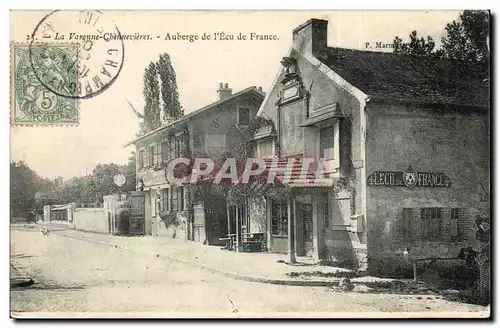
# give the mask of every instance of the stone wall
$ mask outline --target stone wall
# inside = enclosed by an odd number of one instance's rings
[[[76,208],[73,213],[73,226],[75,230],[98,233],[109,233],[109,227],[107,217],[106,217],[104,208]]]
[[[476,113],[466,113],[455,111],[439,111],[435,109],[398,105],[373,105],[368,109],[367,130],[367,175],[379,171],[391,171],[404,172],[410,164],[416,172],[432,172],[443,173],[450,178],[451,184],[448,188],[438,187],[367,186],[368,255],[371,267],[379,269],[395,268],[407,265],[403,256],[404,248],[409,249],[411,257],[456,257],[461,247],[474,244],[474,217],[478,214],[488,215],[489,207],[489,140],[487,116]],[[441,208],[440,227],[442,236],[439,240],[429,241],[404,239],[403,229],[410,229],[409,234],[415,235],[421,225],[421,208]],[[461,209],[457,224],[460,234],[459,238],[451,238],[451,208]],[[403,215],[403,207],[413,210],[410,217],[411,226],[404,228]]]

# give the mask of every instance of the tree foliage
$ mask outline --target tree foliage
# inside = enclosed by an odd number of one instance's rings
[[[159,85],[157,73],[158,73],[157,68],[155,63],[151,62],[145,70],[144,73],[143,80],[144,84],[143,89],[143,94],[145,102],[144,111],[144,119],[140,125],[140,133],[143,134],[152,131],[161,126],[160,110],[159,97]]]
[[[53,204],[64,204],[72,202],[86,206],[97,206],[103,203],[103,196],[111,194],[121,193],[135,190],[135,152],[130,156],[128,164],[124,165],[110,164],[97,164],[90,175],[79,177],[74,177],[63,182],[61,177],[51,180],[40,176],[35,172],[24,162],[11,162],[10,167],[10,203],[11,211],[13,216],[18,216],[34,209],[40,212],[44,205]],[[122,174],[126,177],[126,181],[124,185],[120,187],[115,184],[113,179],[116,174]]]
[[[487,65],[489,61],[489,12],[485,11],[471,10],[466,10],[460,14],[459,19],[449,23],[445,27],[445,36],[441,38],[442,47],[437,49],[434,39],[428,35],[426,39],[417,36],[417,31],[412,31],[409,37],[409,42],[405,43],[402,39],[396,36],[394,40],[394,53],[415,56],[435,56],[441,58],[445,58],[476,62],[480,64]]]
[[[33,209],[35,200],[35,195],[38,190],[38,187],[41,181],[40,177],[25,163],[23,161],[15,162],[16,161],[10,163],[10,204],[12,215],[18,216],[19,215]]]
[[[175,72],[170,57],[166,52],[159,56],[158,62],[151,62],[145,69],[143,79],[144,84],[143,91],[143,96],[145,101],[144,114],[144,120],[140,122],[140,129],[139,136],[152,131],[167,123],[165,118],[180,118],[184,113],[183,109],[180,104]]]
[[[176,79],[176,74],[171,62],[170,56],[166,53],[160,55],[159,60],[157,64],[157,68],[160,80],[160,86],[162,105],[162,109],[164,117],[174,118],[175,119],[183,115],[181,106],[179,101],[179,97]]]

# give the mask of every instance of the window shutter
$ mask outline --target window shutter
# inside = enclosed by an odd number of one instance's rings
[[[178,211],[182,211],[183,209],[183,187],[178,187],[177,190],[177,207]]]
[[[465,240],[472,229],[471,224],[469,221],[468,209],[462,208],[458,210],[458,235],[461,240]]]
[[[413,232],[412,229],[412,219],[413,221],[412,213],[412,209],[410,208],[403,208],[402,213],[402,219],[401,217],[402,223],[402,233],[403,241],[407,242],[409,241],[413,241],[415,236],[414,230]]]
[[[339,124],[339,164],[341,173],[346,175],[350,174],[351,164],[351,121],[348,119],[340,119]]]
[[[422,240],[423,236],[423,227],[421,217],[421,212],[420,208],[412,208],[411,211],[412,215],[411,234],[412,235],[411,240],[414,241],[418,241]]]
[[[177,196],[177,203],[178,201],[177,207],[179,211],[182,211],[183,210],[182,205],[182,187],[178,187],[177,190],[178,195]]]
[[[451,213],[452,209],[450,208],[442,208],[441,211],[441,221],[442,219],[441,228],[441,238],[446,241],[451,241],[452,237],[452,230]]]
[[[173,136],[169,138],[170,147],[169,151],[170,149],[170,159],[172,159],[176,158],[175,153],[175,136],[174,138]]]
[[[168,139],[167,139],[162,142],[162,160],[163,162],[167,162],[168,160],[168,154],[169,156],[168,147]]]
[[[159,166],[162,162],[162,154],[163,142],[162,142],[158,144],[157,145],[157,163]]]
[[[173,186],[171,190],[172,202],[172,209],[173,211],[177,211],[178,209],[177,198],[178,194],[177,191],[177,187]]]
[[[150,165],[150,151],[148,147],[144,152],[145,156],[144,165],[145,167],[149,167]]]

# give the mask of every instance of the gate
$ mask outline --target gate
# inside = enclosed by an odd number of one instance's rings
[[[145,199],[143,191],[133,191],[129,193],[130,197],[130,210],[128,220],[129,218],[129,235],[145,235]]]

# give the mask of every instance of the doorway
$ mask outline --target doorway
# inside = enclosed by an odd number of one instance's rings
[[[305,255],[309,257],[312,256],[313,250],[313,210],[312,203],[303,203],[301,207],[302,207],[302,213],[303,229],[304,251]]]

